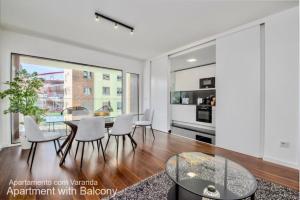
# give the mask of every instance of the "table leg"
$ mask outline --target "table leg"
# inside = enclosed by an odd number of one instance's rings
[[[178,193],[179,187],[178,189],[178,184],[175,184],[175,190],[176,200],[178,200],[179,194]]]
[[[137,145],[137,143],[136,142],[131,135],[132,134],[128,134],[128,136],[132,142],[133,142],[136,147]]]
[[[69,141],[72,134],[69,134],[59,149],[58,148],[58,153],[62,151],[65,146]]]
[[[72,146],[73,141],[75,137],[75,133],[72,129],[71,135],[70,133],[70,138],[67,143],[68,143],[68,144],[64,152],[63,151],[63,155],[60,161],[60,166],[62,166],[64,164],[65,160],[66,157]]]
[[[145,141],[145,131],[144,127],[142,127],[143,131],[142,130],[143,140],[143,144]]]

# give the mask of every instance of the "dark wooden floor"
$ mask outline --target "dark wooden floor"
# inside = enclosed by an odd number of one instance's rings
[[[100,199],[96,196],[65,195],[63,196],[34,196],[34,195],[11,197],[6,196],[10,180],[69,180],[73,179],[78,180],[94,180],[98,182],[97,188],[116,188],[120,190],[135,183],[164,170],[166,160],[174,154],[186,151],[198,151],[212,154],[221,155],[233,160],[247,168],[256,176],[283,185],[296,189],[298,189],[299,183],[299,174],[297,170],[284,167],[267,162],[261,160],[253,157],[226,150],[199,142],[155,131],[156,139],[154,142],[151,134],[147,135],[146,142],[143,144],[140,132],[136,133],[135,138],[138,142],[138,146],[134,154],[128,138],[123,147],[120,139],[119,154],[118,160],[116,157],[116,144],[115,140],[111,140],[106,153],[107,161],[105,164],[100,152],[99,158],[97,152],[93,149],[91,144],[86,148],[82,171],[80,171],[80,158],[81,148],[75,162],[74,155],[76,145],[74,143],[71,154],[67,156],[66,162],[63,167],[59,167],[59,157],[56,156],[53,143],[44,144],[38,145],[35,161],[33,166],[32,173],[30,173],[26,161],[29,151],[23,151],[18,147],[14,147],[3,149],[0,153],[0,200],[9,199]]]

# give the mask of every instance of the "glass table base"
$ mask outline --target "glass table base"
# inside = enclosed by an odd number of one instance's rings
[[[202,196],[193,193],[183,188],[179,185],[175,183],[174,186],[172,186],[168,192],[168,200],[210,200],[215,198],[200,197]],[[255,193],[253,193],[250,197],[251,200],[254,200],[255,198]],[[216,199],[218,199],[217,197]]]
[[[202,200],[202,197],[193,193],[190,192],[186,190],[180,186],[176,184],[172,187],[171,187],[168,193],[168,200]]]

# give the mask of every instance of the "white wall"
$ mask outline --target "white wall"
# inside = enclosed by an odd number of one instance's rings
[[[282,12],[267,19],[265,26],[266,54],[266,88],[265,101],[266,105],[265,120],[265,131],[264,154],[264,159],[290,166],[296,167],[299,162],[299,155],[297,155],[297,148],[299,148],[299,117],[299,81],[299,27],[299,11],[297,7],[289,10]],[[282,142],[288,143],[288,147],[284,148],[280,144]]]
[[[143,75],[143,104],[143,108],[146,109],[151,107],[150,101],[151,96],[150,92],[151,86],[151,61],[147,60],[145,63]]]
[[[62,43],[36,37],[26,35],[9,31],[2,31],[0,37],[0,83],[10,79],[10,56],[11,52],[31,55],[50,58],[81,63],[114,68],[123,70],[123,73],[130,72],[141,74],[143,73],[144,62],[97,51],[90,50]],[[3,106],[7,106],[8,101],[0,101],[0,144],[5,145],[10,144],[10,124],[9,115],[3,115]],[[0,84],[0,89],[3,89],[3,84]],[[139,83],[143,83],[141,79]],[[142,90],[141,88],[140,94],[142,94]]]
[[[250,23],[204,39],[200,41],[176,49],[165,53],[164,56],[176,53],[204,43],[212,40],[217,39],[217,71],[216,75],[217,87],[217,128],[216,132],[217,136],[217,145],[240,152],[256,156],[262,156],[265,160],[293,167],[300,166],[299,156],[296,152],[300,152],[299,119],[299,113],[300,109],[299,102],[299,82],[298,33],[298,17],[299,13],[298,8],[293,8],[277,14]],[[155,98],[156,104],[160,105],[164,105],[169,99],[166,94],[163,98]],[[165,69],[159,68],[166,66],[158,65],[157,70],[163,71],[164,75],[156,74],[160,79],[169,77],[165,73]],[[261,23],[265,23],[265,38],[260,35],[259,28]],[[289,148],[280,148],[280,141],[288,142]],[[230,122],[230,120],[235,122],[227,127],[226,122]],[[261,51],[263,46],[265,40],[265,54]],[[166,91],[167,86],[164,85],[162,91]],[[221,65],[223,59],[226,68]],[[168,80],[160,80],[165,84]],[[157,78],[151,79],[151,83]],[[227,90],[221,90],[224,86]],[[222,104],[222,95],[224,98]],[[219,45],[223,43],[223,47]]]
[[[196,105],[182,105],[174,104],[172,105],[171,106],[171,119],[173,122],[185,125],[212,130],[215,130],[215,117],[216,107],[213,107],[212,110],[212,123],[210,123],[200,122],[196,121]]]
[[[170,111],[169,107],[170,93],[169,87],[170,73],[170,64],[167,56],[161,56],[163,57],[156,58],[151,61],[151,93],[150,91],[151,97],[151,107],[155,110],[153,122],[153,128],[161,131],[166,132],[170,129]]]
[[[255,26],[217,39],[216,44],[216,95],[217,99],[216,122],[216,145],[228,149],[254,156],[258,157],[261,155],[260,148],[260,26]]]

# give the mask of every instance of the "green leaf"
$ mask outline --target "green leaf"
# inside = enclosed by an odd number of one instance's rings
[[[12,81],[7,81],[5,84],[9,85],[9,89],[0,91],[0,98],[3,99],[7,97],[10,102],[9,108],[4,111],[4,114],[13,113],[21,113],[25,115],[31,115],[35,117],[39,121],[41,121],[45,111],[40,108],[36,106],[38,99],[38,91],[44,86],[44,81],[37,76],[39,75],[35,72],[31,74],[24,69],[23,69],[16,72],[16,75]]]

